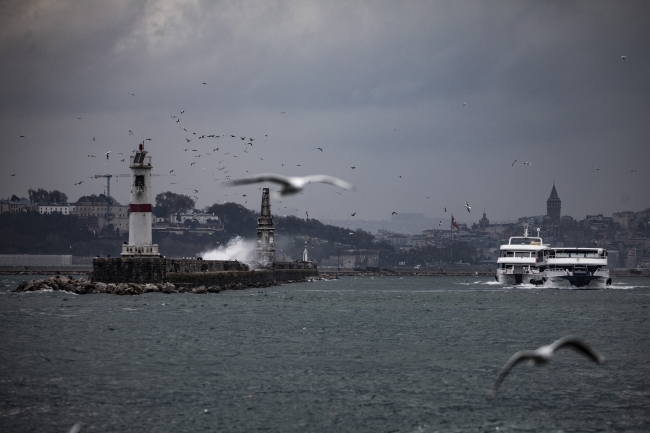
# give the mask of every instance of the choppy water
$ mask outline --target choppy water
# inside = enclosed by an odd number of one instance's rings
[[[461,277],[350,278],[209,295],[157,294],[129,297],[56,293],[8,293],[22,277],[0,277],[0,432],[66,432],[75,422],[83,422],[82,432],[274,431],[283,432],[436,432],[607,431],[650,432],[650,279],[621,278],[612,289],[595,291],[500,287],[489,278]],[[601,367],[571,351],[560,351],[549,365],[539,367],[517,366],[506,379],[496,399],[486,397],[503,363],[517,350],[535,348],[566,335],[579,336],[593,344],[609,361]]]

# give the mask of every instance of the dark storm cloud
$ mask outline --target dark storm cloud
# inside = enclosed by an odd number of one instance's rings
[[[169,1],[129,2],[15,1],[0,5],[0,76],[0,137],[5,157],[0,168],[7,171],[12,158],[36,174],[29,185],[3,182],[1,196],[52,183],[73,197],[73,173],[51,170],[46,159],[25,158],[24,151],[30,149],[78,163],[79,175],[127,168],[92,164],[79,156],[109,147],[133,148],[128,129],[154,136],[155,160],[161,170],[175,168],[185,186],[208,182],[205,171],[214,172],[213,161],[198,172],[180,148],[191,132],[241,134],[260,137],[268,133],[273,140],[227,161],[233,176],[262,171],[282,171],[287,175],[326,172],[359,184],[359,194],[341,196],[326,187],[295,199],[292,205],[313,210],[310,214],[343,217],[353,207],[367,218],[387,218],[393,210],[441,215],[442,206],[461,208],[467,199],[497,220],[542,213],[554,178],[563,201],[563,212],[576,216],[650,206],[644,186],[650,179],[647,169],[629,177],[631,167],[647,165],[650,51],[647,2],[362,2],[233,2]],[[212,197],[200,197],[200,206],[232,197],[212,180]],[[185,134],[169,117],[184,109]],[[510,166],[513,159],[533,161],[533,166]],[[27,130],[28,140],[16,144],[16,137]],[[91,183],[83,193],[93,192],[100,184]],[[102,136],[102,142],[87,143],[91,136]],[[633,199],[621,204],[623,193]]]

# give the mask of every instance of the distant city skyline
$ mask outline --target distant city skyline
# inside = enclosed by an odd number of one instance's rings
[[[198,191],[198,208],[230,200],[256,210],[259,204],[251,199],[262,185],[226,188],[222,182],[264,172],[288,175],[328,174],[356,185],[354,193],[327,185],[311,185],[301,194],[273,202],[276,210],[288,207],[318,219],[388,220],[393,212],[423,213],[438,218],[452,213],[461,221],[477,221],[485,208],[491,221],[505,221],[517,216],[545,214],[544,202],[554,182],[562,199],[562,213],[577,218],[596,213],[608,214],[625,209],[636,211],[650,207],[649,96],[650,46],[647,42],[650,3],[643,1],[400,2],[334,1],[223,2],[154,0],[146,2],[93,2],[30,0],[0,3],[0,73],[4,82],[0,89],[0,196],[26,195],[28,188],[58,189],[73,199],[104,192],[105,179],[94,175],[128,173],[128,157],[141,141],[152,154],[154,173],[177,175],[153,180],[154,193]],[[110,192],[120,203],[128,203],[129,190],[126,179],[113,178]]]

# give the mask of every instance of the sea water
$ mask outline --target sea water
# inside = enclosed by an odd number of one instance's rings
[[[139,296],[77,295],[62,292],[10,293],[17,283],[32,276],[0,277],[0,432],[67,432],[74,423],[82,423],[82,432],[253,432],[521,432],[650,431],[650,278],[621,278],[606,290],[568,290],[503,287],[486,277],[355,277],[204,295],[153,293]],[[533,349],[567,335],[581,337],[608,359],[603,366],[567,349],[557,353],[550,364],[542,366],[516,365],[492,399],[489,392],[503,364],[518,350]]]

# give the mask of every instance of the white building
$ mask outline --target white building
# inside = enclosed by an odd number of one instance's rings
[[[37,204],[38,213],[43,214],[49,214],[57,212],[64,215],[68,215],[76,213],[76,204],[72,203],[59,203],[41,202]]]
[[[197,213],[188,213],[184,214],[175,214],[171,215],[170,220],[171,223],[183,223],[187,220],[201,224],[219,223],[219,217],[213,214]]]

